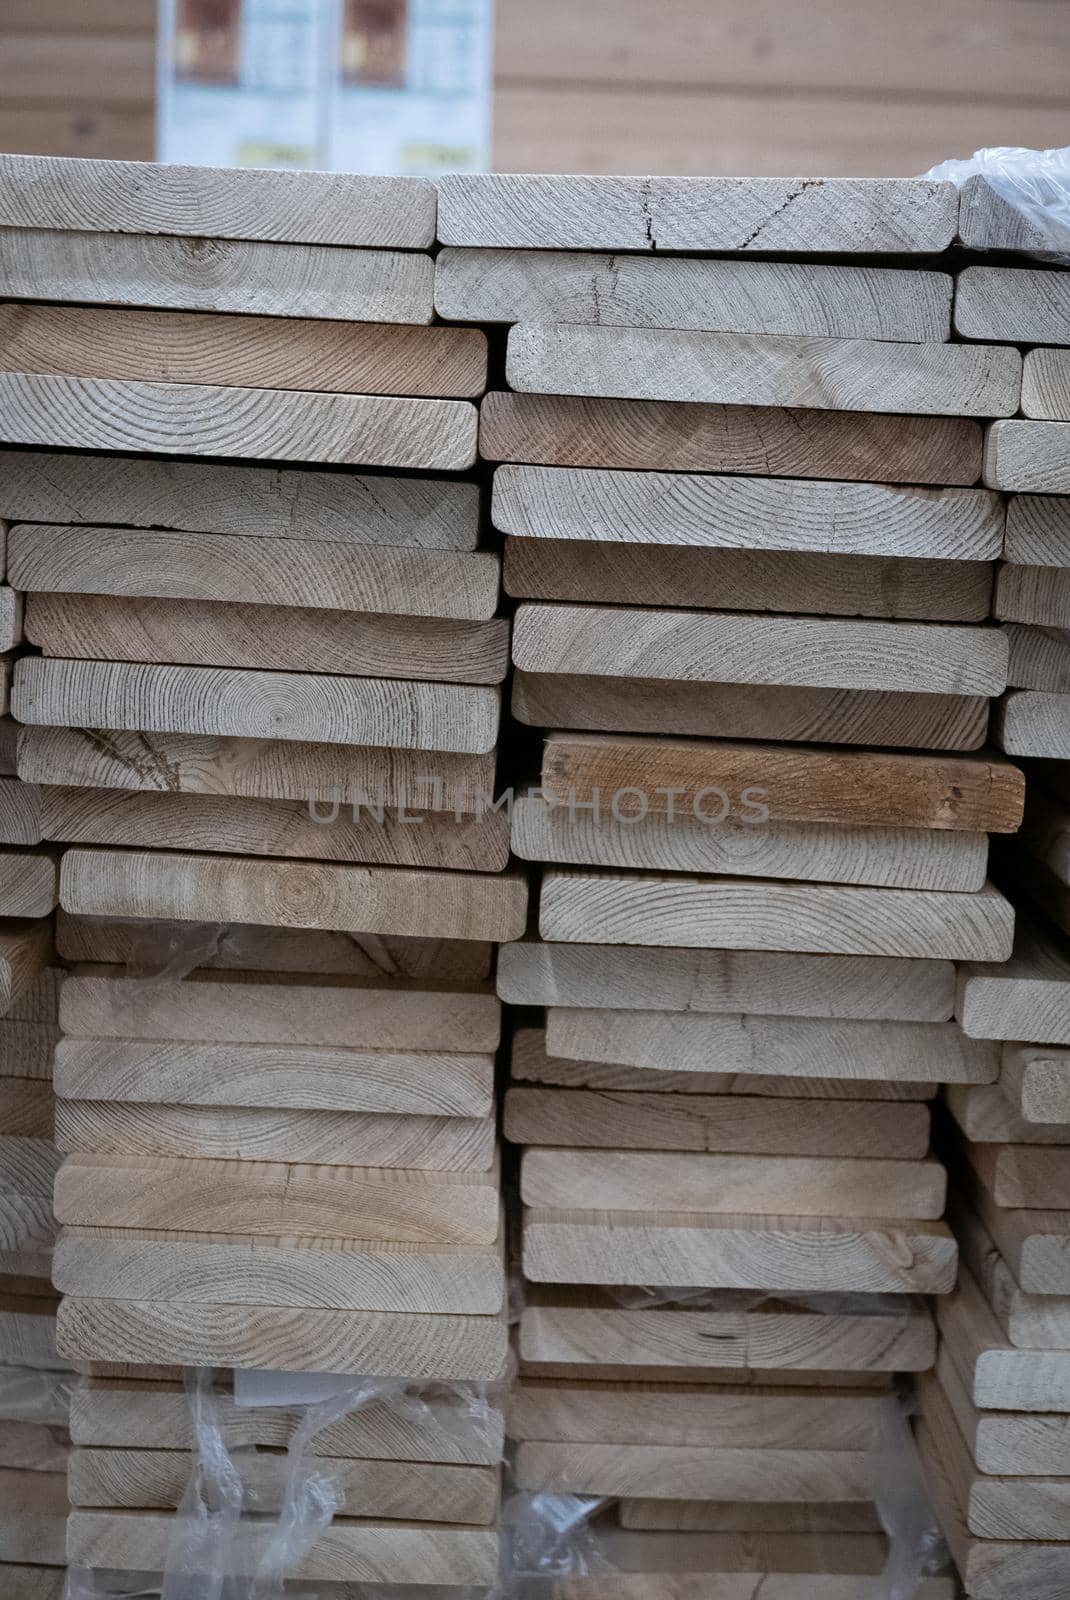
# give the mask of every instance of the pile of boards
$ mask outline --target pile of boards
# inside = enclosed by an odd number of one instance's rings
[[[520,1327],[521,1392],[511,1412],[524,1487],[617,1497],[632,1571],[715,1571],[721,1545],[753,1535],[750,1571],[793,1594],[862,1593],[859,1541],[882,1563],[875,1502],[891,1376],[931,1369],[937,1346],[925,1295],[939,1306],[955,1286],[957,1245],[943,1217],[947,1174],[930,1153],[930,1100],[941,1082],[989,1086],[999,1073],[998,1045],[966,1036],[954,1018],[954,962],[1004,962],[1012,952],[1014,908],[988,877],[989,839],[1018,829],[1025,795],[1021,771],[984,745],[990,705],[1007,689],[1007,640],[987,622],[1005,515],[999,494],[980,485],[984,422],[1019,410],[1023,360],[1014,343],[954,343],[956,281],[939,257],[956,235],[957,198],[931,184],[784,185],[782,195],[742,181],[717,190],[665,181],[460,177],[441,186],[436,301],[441,315],[507,324],[506,387],[482,402],[480,452],[495,463],[492,518],[505,537],[505,586],[515,599],[513,713],[546,733],[539,771],[513,813],[513,851],[542,867],[538,933],[499,952],[498,993],[511,1004],[545,1007],[545,1027],[515,1033],[504,1131],[522,1147],[523,1267],[528,1296]],[[793,1555],[763,1555],[761,1534],[795,1535]]]
[[[12,593],[22,598],[27,645],[12,674],[21,811],[50,878],[65,974],[55,1066],[58,1339],[92,1383],[195,1367],[335,1372],[393,1386],[455,1384],[480,1398],[505,1369],[504,1268],[494,1084],[501,1007],[492,987],[493,944],[524,932],[527,883],[509,870],[508,819],[491,808],[510,623],[499,614],[500,555],[480,548],[481,491],[472,474],[488,344],[482,331],[432,326],[436,193],[424,180],[140,167],[0,158],[0,500]],[[429,1468],[393,1496],[376,1448],[338,1442],[341,1515],[302,1573],[309,1581],[488,1584],[496,1577],[499,1449],[478,1430],[469,1456],[406,1448]],[[167,1518],[190,1471],[189,1438],[152,1435],[160,1459],[121,1456],[81,1426],[72,1471],[71,1563],[80,1567],[150,1572],[164,1566]],[[275,1510],[286,1457],[252,1465],[246,1506]],[[235,1570],[261,1559],[265,1525],[254,1521]]]

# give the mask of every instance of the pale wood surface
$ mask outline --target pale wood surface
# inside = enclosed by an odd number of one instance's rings
[[[677,683],[666,680],[514,672],[511,703],[513,715],[524,724],[550,728],[569,727],[597,730],[847,744],[868,744],[974,751],[986,741],[989,701],[984,697],[723,684]]]
[[[1006,623],[1003,630],[1008,638],[1010,652],[1008,677],[1010,687],[1066,694],[1070,690],[1070,634],[1067,630]]]
[[[96,377],[328,392],[476,398],[486,388],[487,346],[485,334],[474,328],[407,327],[371,319],[336,324],[318,320],[64,306],[7,304],[0,308],[0,366],[10,370]],[[407,257],[398,277],[406,278]]]
[[[966,967],[960,974],[956,1013],[966,1033],[974,1037],[1014,1040],[1028,1039],[1041,1043],[1070,1044],[1070,956],[1051,927],[1018,914],[1014,950],[1011,960],[999,966]]]
[[[652,546],[508,537],[505,550],[504,583],[507,593],[522,598],[736,610],[968,622],[988,619],[993,574],[987,563]]]
[[[497,734],[500,696],[495,688],[234,669],[59,660],[23,657],[17,666],[13,705],[20,721],[33,724],[136,732],[143,753],[146,733],[210,734],[267,740],[291,738],[333,744],[375,744],[479,754],[491,750]]]
[[[716,1533],[774,1533],[824,1535],[881,1533],[882,1526],[875,1508],[867,1503],[817,1502],[776,1502],[763,1505],[759,1502],[654,1500],[636,1497],[626,1497],[621,1500],[619,1512],[621,1528]],[[746,1595],[741,1583],[740,1593]]]
[[[321,802],[325,816],[336,800],[351,814],[351,804],[372,802],[423,810],[454,810],[464,816],[478,813],[480,797],[493,792],[495,765],[492,738],[484,754],[310,742],[303,740],[209,735],[110,730],[42,726],[21,728],[18,759],[22,780],[60,786],[229,796],[297,801],[307,806],[310,794]],[[388,732],[401,739],[401,726]]]
[[[1064,1417],[1056,1413],[978,1411],[971,1398],[970,1385],[959,1373],[947,1348],[941,1346],[934,1369],[945,1400],[952,1410],[963,1441],[978,1469],[985,1472],[1028,1477],[1055,1474],[1066,1477],[1070,1451]]]
[[[737,1496],[769,1502],[823,1500],[868,1501],[873,1493],[872,1473],[866,1452],[758,1449],[692,1449],[667,1445],[619,1445],[534,1442],[521,1444],[516,1455],[516,1477],[519,1488],[544,1494],[686,1496]]]
[[[1015,832],[1021,824],[1026,782],[1019,768],[997,757],[940,757],[884,750],[812,750],[754,743],[706,743],[658,738],[551,733],[543,745],[541,788],[564,803],[573,794],[577,819],[593,814],[579,811],[578,803],[603,797],[599,814],[613,821],[612,797],[620,792],[619,811],[626,815],[640,810],[628,787],[639,786],[651,813],[669,817],[671,793],[672,820],[711,818],[703,825],[716,832],[722,790],[732,807],[725,820],[756,833],[775,823],[837,824],[922,831]],[[768,810],[768,823],[750,819],[757,803]]]
[[[10,651],[23,640],[23,605],[22,596],[6,585],[0,585],[0,651]]]
[[[1038,1412],[1065,1412],[1070,1409],[1070,1351],[1015,1350],[1004,1339],[997,1320],[969,1271],[962,1267],[954,1293],[937,1298],[933,1309],[944,1346],[971,1393],[973,1403],[980,1409]]]
[[[47,1197],[51,1196],[53,1180],[60,1160],[54,1142],[49,1138],[29,1137],[7,1132],[0,1134],[0,1191]]]
[[[499,594],[500,562],[495,554],[366,547],[359,552],[333,543],[157,530],[18,524],[9,529],[8,570],[11,583],[23,592],[46,591],[208,601],[233,601],[274,606],[291,604],[319,609],[486,621],[493,618]]]
[[[73,849],[64,853],[59,894],[65,909],[86,914],[155,917],[359,931],[392,935],[505,941],[522,936],[526,925],[527,881],[520,873],[493,875],[268,861],[132,851]]]
[[[543,1029],[519,1028],[512,1038],[511,1068],[514,1079],[570,1089],[589,1089],[599,1093],[639,1092],[657,1094],[770,1096],[778,1098],[788,1097],[797,1102],[804,1099],[902,1102],[932,1100],[938,1086],[932,1082],[884,1079],[869,1080],[721,1072],[691,1072],[629,1066],[548,1056]]]
[[[620,398],[917,414],[1007,417],[1018,411],[1022,387],[1022,357],[1014,347],[998,345],[922,344],[860,339],[795,338],[759,333],[712,333],[666,328],[613,328],[556,323],[518,323],[508,335],[506,375],[509,386],[521,392],[592,395]]]
[[[1070,627],[1070,579],[1065,568],[1042,565],[1020,565],[1007,562],[998,569],[993,611],[994,616],[1005,621],[1030,624],[1057,629]]]
[[[526,395],[497,390],[484,395],[480,411],[480,454],[486,460],[592,468],[738,473],[747,475],[952,485],[974,485],[981,474],[981,425],[968,419],[933,418],[793,409],[704,405],[692,402],[622,401],[596,397]]]
[[[344,1497],[343,1504],[359,1509],[364,1517],[423,1522],[444,1522],[487,1525],[497,1516],[500,1474],[493,1468],[431,1464],[368,1462],[332,1457],[317,1450],[317,1458],[333,1487]],[[80,1507],[128,1507],[142,1509],[175,1509],[181,1504],[193,1465],[193,1454],[178,1450],[157,1450],[81,1448],[72,1451],[68,1471],[68,1487],[71,1504]],[[244,1506],[251,1510],[279,1512],[286,1494],[286,1457],[261,1454],[240,1456],[237,1468],[244,1492]]]
[[[11,1077],[40,1080],[51,1078],[54,1046],[59,1036],[58,1027],[53,1024],[0,1019],[0,1080]]]
[[[314,462],[435,470],[465,470],[475,462],[478,411],[467,401],[286,392],[254,389],[93,379],[0,372],[0,431],[7,442],[27,445]]]
[[[1070,502],[1060,496],[1029,495],[1017,494],[1008,499],[1004,556],[1006,560],[1025,565],[1042,565],[1063,566],[1070,562]]]
[[[450,1381],[493,1381],[502,1375],[507,1349],[507,1330],[501,1318],[393,1313],[182,1302],[111,1301],[66,1297],[59,1306],[57,1339],[63,1351],[80,1359],[108,1359],[144,1363],[150,1356],[175,1364],[200,1366],[222,1361],[228,1366],[287,1371],[301,1370]]]
[[[217,1161],[278,1161],[315,1163],[324,1167],[347,1168],[355,1164],[408,1171],[484,1171],[494,1160],[495,1119],[382,1114],[319,1110],[128,1104],[88,1100],[56,1101],[55,1140],[60,1151],[84,1154],[203,1159]]]
[[[515,665],[525,671],[583,673],[599,676],[644,676],[678,681],[735,682],[804,687],[920,692],[996,696],[1007,686],[1008,645],[996,630],[925,623],[838,618],[791,618],[750,613],[726,613],[533,603],[521,604],[515,616],[512,651]]]
[[[222,168],[7,155],[0,160],[0,218],[5,226],[33,226],[60,230],[111,231],[221,237],[422,249],[433,245],[436,202],[435,186],[424,179]]]
[[[523,1221],[523,1266],[526,1277],[536,1282],[579,1283],[591,1278],[618,1285],[706,1286],[711,1283],[763,1291],[949,1293],[955,1278],[958,1249],[945,1225],[936,1221],[894,1225],[887,1220],[707,1217],[690,1214],[652,1216],[635,1212],[580,1212],[526,1210]]]
[[[1025,417],[1054,420],[1070,421],[1070,351],[1062,349],[1039,349],[1026,352],[1023,367],[1023,384],[1021,409]]]
[[[63,985],[60,1020],[65,1035],[72,1037],[355,1047],[374,1049],[453,1050],[467,1053],[495,1051],[500,1035],[500,1004],[490,989],[477,984],[453,985],[380,976],[351,978],[246,974],[223,971],[195,972],[185,980],[165,973],[145,978],[92,969],[70,975]]]
[[[64,968],[57,965],[47,965],[33,972],[25,986],[20,988],[10,1003],[6,1015],[12,1019],[46,1022],[55,1022],[58,1018],[59,992],[66,975]],[[48,932],[50,928],[45,923],[43,931]],[[0,933],[0,949],[4,936]],[[15,930],[4,930],[9,933]]]
[[[1067,442],[1070,437],[1070,424],[1057,422],[1013,420],[993,422],[986,434],[983,478],[988,487],[1009,491],[1064,494],[1070,491],[1070,467],[1067,456]]]
[[[1009,1044],[1003,1048],[999,1086],[1020,1109],[1022,1115],[1027,1121],[1051,1124],[1065,1124],[1070,1143],[1070,1050]]]
[[[447,176],[439,180],[438,235],[443,244],[487,247],[604,250],[821,253],[940,251],[950,243],[957,225],[958,198],[951,186],[922,180],[667,178],[563,176],[497,173]]]
[[[250,669],[305,671],[324,674],[381,676],[478,684],[499,684],[508,673],[510,628],[507,620],[467,621],[444,618],[345,613],[319,608],[225,602],[40,592],[30,596],[26,609],[27,638],[47,655],[124,661],[223,666]],[[462,588],[472,589],[462,568]],[[207,558],[214,557],[214,536]]]
[[[1070,1148],[1007,1144],[974,1146],[971,1151],[971,1163],[998,1206],[1009,1208],[1047,1209],[1054,1210],[1070,1208]]]
[[[1067,1135],[1061,1125],[1036,1124],[1025,1121],[1005,1093],[1000,1083],[969,1087],[951,1084],[945,1086],[944,1099],[966,1137],[979,1143],[995,1143],[1012,1142],[1038,1144],[1063,1144]]]
[[[0,845],[31,846],[42,842],[42,818],[41,791],[34,785],[20,781],[16,778],[0,778]]]
[[[955,279],[954,329],[963,338],[1021,344],[1070,345],[1070,273],[1004,265],[974,265],[959,272]]]
[[[990,185],[981,174],[968,177],[960,192],[959,233],[962,243],[971,249],[1011,251],[1051,249],[1050,231],[1029,213],[1012,204]]]
[[[595,1091],[517,1087],[509,1087],[504,1100],[504,1134],[510,1142],[523,1145],[550,1145],[612,1150],[698,1151],[806,1156],[868,1157],[877,1148],[884,1158],[919,1159],[927,1155],[929,1136],[929,1108],[919,1104],[890,1105],[882,1102],[810,1101],[725,1095]]]
[[[332,818],[332,803],[306,803],[191,794],[157,794],[45,786],[42,826],[48,840],[97,845],[150,848],[164,841],[172,849],[407,867],[497,872],[507,867],[509,856],[509,820],[503,811],[459,819],[450,813],[377,811],[354,818],[341,810]],[[932,886],[974,887],[973,883],[947,884],[956,869],[940,872],[935,862],[928,874]],[[983,857],[978,868],[983,881]]]
[[[58,902],[59,863],[52,853],[7,847],[0,849],[0,917],[36,918],[48,916]]]
[[[729,820],[715,826],[687,814],[670,817],[661,812],[619,821],[604,813],[599,817],[538,796],[520,795],[514,806],[511,831],[512,851],[524,860],[595,866],[729,874],[967,892],[980,889],[985,881],[988,850],[986,835],[933,830],[770,823],[756,826]],[[47,804],[44,824],[48,838],[57,837]],[[462,862],[429,860],[428,864],[454,865]],[[124,843],[152,843],[152,839],[128,839]],[[318,854],[311,848],[295,853]]]
[[[960,1158],[954,1162],[954,1178],[968,1202],[977,1213],[1024,1293],[1041,1296],[1053,1295],[1063,1297],[1070,1295],[1070,1271],[1067,1264],[1070,1233],[1070,1212],[1033,1209],[1010,1209],[998,1206],[985,1187],[970,1158],[977,1147],[957,1141]]]
[[[39,1472],[1,1469],[0,1477],[0,1563],[22,1563],[45,1566],[60,1565],[65,1562],[66,1476],[63,1472]]]
[[[334,1456],[373,1460],[496,1466],[501,1459],[503,1415],[492,1407],[474,1417],[461,1396],[423,1392],[416,1415],[402,1398],[389,1391],[328,1425],[317,1434],[317,1447]],[[193,1418],[181,1383],[149,1382],[142,1378],[111,1380],[88,1378],[75,1385],[70,1398],[70,1433],[75,1444],[148,1449],[194,1447]],[[302,1418],[301,1409],[238,1407],[229,1393],[217,1391],[215,1399],[221,1432],[228,1447],[253,1446],[287,1448]]]
[[[696,1012],[730,1011],[846,1019],[945,1022],[954,1007],[954,970],[949,963],[887,958],[859,958],[753,952],[733,953],[550,943],[522,939],[498,951],[497,985],[500,998],[515,1005],[531,1005]],[[531,1029],[522,1034],[531,1042]]]
[[[140,234],[62,232],[31,228],[5,228],[5,255],[0,267],[0,288],[6,298],[17,300],[36,298],[122,307],[149,307],[196,312],[247,312],[270,316],[427,325],[433,318],[433,261],[421,253],[372,250],[356,252],[329,246],[263,242],[251,243],[204,238],[191,243],[180,237]],[[4,363],[20,371],[21,361]]]
[[[90,1227],[60,1229],[53,1260],[53,1280],[64,1294],[85,1298],[249,1304],[423,1314],[498,1315],[504,1303],[505,1281],[500,1246],[364,1242],[336,1239],[280,1238]],[[183,1445],[182,1429],[149,1442],[155,1445]],[[287,1442],[268,1436],[258,1441],[266,1444]],[[118,1438],[119,1444],[138,1443],[137,1439]]]
[[[16,923],[6,927],[0,924],[0,1016],[31,1016],[38,1020],[55,1020],[53,1012],[48,1009],[47,1002],[52,992],[50,980],[44,976],[46,965],[52,958],[53,938],[51,925],[43,920],[29,923]]]
[[[1070,758],[1070,694],[1037,692],[1029,690],[1011,690],[995,706],[993,720],[993,739],[1007,754],[1063,760]]]
[[[504,465],[494,471],[492,514],[495,527],[518,536],[843,554],[889,555],[976,561],[996,559],[1001,553],[1005,513],[995,496],[985,490],[953,488],[919,491],[880,483],[826,483],[795,478],[720,477],[658,472],[643,473],[546,466]]]
[[[408,545],[430,549],[475,550],[478,535],[479,493],[477,485],[447,480],[371,477],[360,474],[212,462],[185,462],[117,456],[74,456],[44,452],[1,450],[0,459],[0,514],[14,521],[76,523],[186,529],[248,536],[295,537],[360,545]]]
[[[874,1214],[891,1218],[938,1219],[943,1215],[947,1176],[938,1162],[783,1156],[772,1164],[764,1156],[566,1149],[525,1150],[521,1165],[521,1198],[528,1207],[582,1210],[680,1212],[743,1215],[791,1214],[799,1217],[852,1215],[865,1207]]]
[[[939,342],[949,338],[952,278],[944,273],[895,271],[882,268],[625,255],[621,257],[560,251],[463,249],[446,248],[436,257],[435,306],[441,319],[466,322],[595,324],[605,326],[709,330],[769,335],[810,335],[855,339]]]
[[[719,1015],[551,1007],[547,1014],[546,1047],[550,1055],[585,1061],[601,1061],[655,1070],[776,1074],[786,1077],[877,1078],[914,1082],[938,1078],[945,1082],[989,1083],[998,1075],[999,1052],[986,1041],[968,1040],[953,1023],[882,1022],[730,1013]]]
[[[815,953],[917,957],[969,961],[1006,961],[1012,953],[1014,909],[991,883],[970,896],[924,890],[894,890],[841,885],[812,885],[741,879],[705,879],[550,868],[543,877],[538,924],[542,938],[582,942],[809,951]],[[61,900],[70,909],[95,909],[92,905],[71,906],[69,891],[61,886]],[[64,861],[63,883],[75,869],[70,853]],[[422,927],[387,930],[428,932],[440,930]],[[108,905],[121,914],[135,914],[127,907]],[[174,914],[161,905],[160,914]]]
[[[491,1053],[466,1054],[437,1051],[375,1051],[317,1046],[187,1043],[145,1040],[102,1040],[66,1038],[56,1047],[54,1091],[67,1100],[116,1101],[174,1106],[244,1106],[464,1118],[488,1116],[493,1106],[493,1057]]]
[[[977,1213],[953,1187],[949,1197],[948,1221],[957,1238],[963,1261],[968,1268],[1010,1343],[1019,1349],[1070,1349],[1070,1297],[1055,1295],[1025,1295]]]
[[[498,1172],[493,1168],[483,1172],[414,1172],[355,1166],[338,1168],[268,1162],[207,1161],[90,1155],[70,1155],[57,1176],[55,1202],[57,1221],[79,1227],[176,1229],[191,1233],[220,1231],[271,1237],[358,1239],[420,1243],[493,1244],[499,1232]]]
[[[377,980],[422,978],[427,984],[476,983],[491,976],[492,946],[487,942],[395,939],[376,936],[359,937],[322,931],[273,929],[249,924],[193,924],[156,918],[147,926],[143,920],[83,917],[61,911],[56,914],[57,950],[69,962],[130,964],[132,975],[181,977],[174,965],[176,951],[193,952],[200,969],[315,975]]]

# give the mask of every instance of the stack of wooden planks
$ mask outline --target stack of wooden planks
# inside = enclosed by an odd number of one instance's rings
[[[498,992],[510,1004],[545,1008],[545,1026],[516,1032],[504,1132],[522,1148],[523,1268],[529,1291],[519,1333],[522,1390],[511,1414],[524,1487],[617,1497],[635,1572],[660,1572],[667,1529],[690,1571],[720,1572],[711,1538],[770,1529],[819,1536],[826,1566],[799,1566],[790,1583],[851,1587],[836,1554],[880,1533],[874,1507],[875,1426],[891,1374],[931,1368],[936,1338],[920,1295],[946,1296],[955,1284],[956,1244],[944,1220],[945,1171],[929,1153],[929,1106],[938,1083],[990,1086],[999,1071],[998,1044],[968,1037],[953,1019],[954,961],[1004,962],[1012,953],[1013,907],[987,877],[989,837],[1017,830],[1025,798],[1022,772],[984,745],[990,704],[1007,688],[1007,641],[988,623],[994,560],[1003,552],[1003,504],[980,478],[983,423],[1018,411],[1023,359],[1012,343],[951,342],[954,278],[938,259],[956,234],[957,196],[938,185],[464,176],[441,183],[435,302],[441,317],[507,325],[506,386],[483,398],[479,449],[495,465],[492,518],[505,537],[505,588],[515,597],[513,714],[546,737],[513,814],[513,851],[542,867],[538,933],[499,952]],[[753,1581],[787,1570],[752,1554]]]

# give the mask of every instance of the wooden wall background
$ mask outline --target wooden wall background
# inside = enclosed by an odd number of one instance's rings
[[[1056,145],[1070,143],[1070,0],[498,0],[493,164],[501,170],[781,174],[909,174],[984,144]],[[0,0],[0,149],[144,159],[153,154],[155,0]]]

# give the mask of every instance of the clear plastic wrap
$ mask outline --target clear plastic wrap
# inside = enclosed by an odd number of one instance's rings
[[[946,160],[923,175],[931,180],[948,181],[961,188],[971,179],[979,178],[1025,221],[1026,227],[1017,237],[991,242],[1021,249],[1042,259],[1070,265],[1070,147],[1040,150],[1017,147],[990,147],[977,150],[971,158]],[[966,243],[971,243],[967,230]]]

